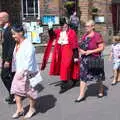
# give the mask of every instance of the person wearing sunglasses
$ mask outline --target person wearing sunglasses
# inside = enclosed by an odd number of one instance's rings
[[[105,79],[104,66],[104,62],[102,56],[102,52],[104,49],[104,41],[100,33],[96,32],[95,29],[95,22],[92,20],[90,20],[85,23],[85,34],[82,36],[81,41],[79,47],[79,52],[81,57],[80,58],[80,90],[79,97],[74,101],[76,102],[80,102],[84,100],[85,100],[86,96],[86,94],[85,96],[87,86],[87,82],[90,81],[96,80],[98,84],[99,88],[98,92],[98,96],[99,98],[104,96],[104,93],[103,82]]]

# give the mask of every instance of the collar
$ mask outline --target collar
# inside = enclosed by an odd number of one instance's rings
[[[11,24],[8,23],[6,23],[3,28],[4,30]]]

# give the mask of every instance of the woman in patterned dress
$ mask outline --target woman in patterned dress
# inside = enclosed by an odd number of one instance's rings
[[[99,88],[98,97],[103,97],[104,95],[102,80],[103,82],[105,79],[104,68],[104,64],[102,68],[103,69],[97,69],[89,70],[88,65],[88,59],[91,54],[94,57],[101,57],[101,53],[104,49],[104,42],[102,37],[100,33],[94,31],[95,24],[93,20],[90,20],[86,22],[85,27],[86,32],[82,37],[80,45],[80,50],[79,48],[81,56],[80,59],[80,81],[81,79],[80,84],[80,92],[79,97],[74,101],[76,102],[80,102],[84,100],[85,100],[85,93],[87,85],[87,81],[92,81],[90,80],[96,79],[99,84]]]

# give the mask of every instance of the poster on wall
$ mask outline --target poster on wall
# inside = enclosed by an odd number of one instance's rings
[[[23,26],[25,31],[25,35],[24,36],[28,39],[32,41],[31,34],[31,26],[30,22],[23,22]]]
[[[25,31],[25,37],[29,39],[29,41],[30,39],[32,43],[41,43],[41,38],[40,34],[43,33],[43,27],[41,27],[36,23],[38,22],[23,22],[23,24]]]
[[[95,20],[96,23],[104,23],[105,21],[105,20],[104,16],[95,16],[94,20]]]

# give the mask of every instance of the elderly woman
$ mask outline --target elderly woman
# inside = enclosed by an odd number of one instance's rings
[[[101,34],[94,31],[95,25],[94,21],[92,20],[90,20],[86,22],[85,26],[85,30],[86,32],[82,37],[79,50],[81,54],[81,58],[80,59],[81,63],[80,68],[80,92],[79,97],[74,101],[76,102],[80,102],[84,100],[85,100],[85,94],[87,86],[87,81],[89,81],[95,79],[96,79],[99,84],[99,88],[98,97],[103,97],[104,95],[104,91],[102,81],[106,80],[105,79],[104,68],[104,62],[101,56],[101,53],[104,49],[104,42],[102,37]]]
[[[35,100],[37,97],[37,91],[30,87],[29,81],[28,80],[26,76],[27,72],[29,71],[33,73],[37,72],[37,65],[35,57],[35,50],[30,40],[24,38],[24,31],[22,26],[21,25],[17,25],[12,27],[12,37],[15,39],[16,43],[16,44],[13,55],[12,70],[12,71],[16,72],[12,83],[11,90],[11,94],[14,94],[16,102],[17,108],[16,112],[13,114],[12,118],[17,118],[24,114],[24,110],[21,101],[22,97],[28,96],[30,104],[30,107],[28,112],[25,116],[25,118],[30,118],[35,112]]]

